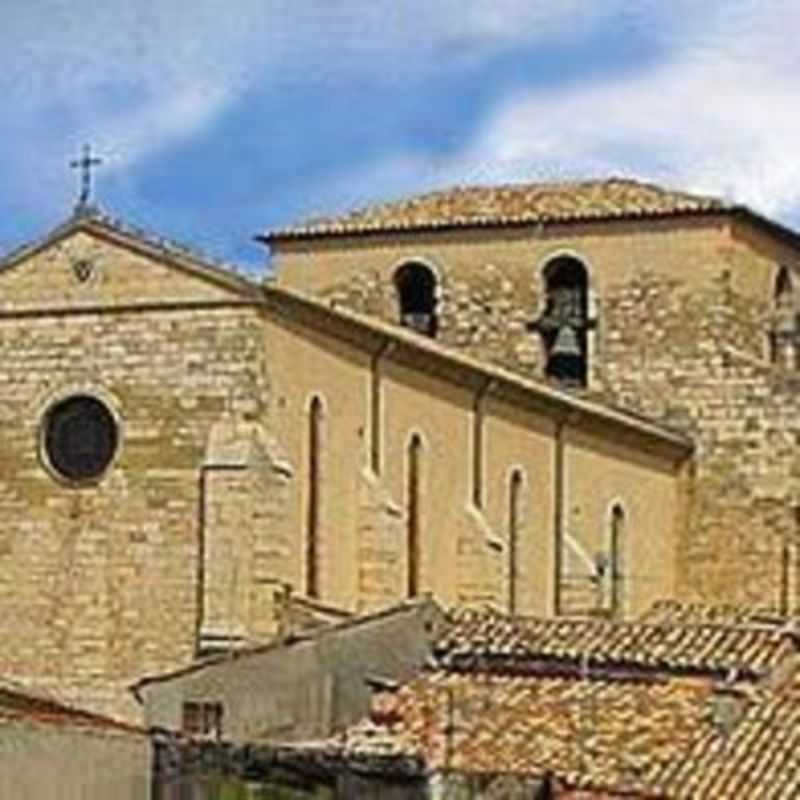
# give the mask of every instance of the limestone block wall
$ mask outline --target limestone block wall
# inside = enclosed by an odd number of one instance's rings
[[[599,382],[609,397],[628,407],[665,420],[691,433],[698,442],[688,525],[683,534],[678,571],[678,595],[714,602],[743,602],[776,608],[797,608],[798,482],[796,445],[799,439],[797,388],[800,383],[796,370],[768,361],[772,286],[780,264],[794,265],[798,257],[787,248],[768,247],[755,237],[733,236],[719,249],[717,261],[707,267],[705,283],[697,287],[655,268],[642,273],[632,282],[610,286],[602,304],[606,323],[601,334],[604,359],[598,367]]]
[[[269,309],[214,282],[82,231],[0,272],[0,638],[0,670],[68,702],[118,716],[137,716],[126,687],[140,677],[181,666],[194,657],[196,642],[264,640],[276,629],[275,600],[289,585],[299,594],[307,593],[310,533],[314,527],[319,599],[352,611],[386,605],[405,596],[409,566],[409,442],[419,435],[418,506],[420,539],[418,591],[434,593],[443,603],[490,602],[503,608],[509,601],[511,540],[510,479],[516,470],[523,476],[517,524],[518,611],[535,614],[552,612],[557,560],[554,531],[554,422],[546,410],[491,390],[484,378],[403,346],[388,354],[376,379],[376,337],[334,316],[304,315],[288,300]],[[95,396],[107,405],[119,425],[119,447],[108,470],[96,481],[74,486],[55,476],[42,451],[42,422],[53,403],[77,393]],[[623,481],[636,482],[642,503],[661,509],[664,465],[643,465],[631,443],[617,451]],[[518,263],[519,308],[536,304],[519,287],[531,284],[527,241],[513,235],[507,240],[509,263]],[[474,250],[452,241],[452,251],[480,280],[487,259],[504,252],[493,240]],[[593,493],[591,457],[579,453],[598,449],[597,442],[575,441],[567,469],[586,474],[581,492]],[[666,548],[675,534],[674,509],[649,522]],[[95,269],[91,280],[76,285],[75,260],[90,259]],[[626,392],[627,372],[599,376],[615,391]],[[486,295],[511,292],[496,273],[489,273]],[[600,529],[605,506],[598,502],[588,528]],[[481,426],[477,425],[477,393],[485,391]],[[616,479],[597,482],[605,499]],[[314,435],[309,424],[312,407],[319,413]],[[505,307],[485,315],[509,318]],[[502,356],[512,339],[496,343]],[[668,591],[669,575],[656,589]]]
[[[538,378],[543,378],[544,353],[539,335],[527,331],[526,324],[543,312],[545,287],[541,271],[550,259],[563,254],[579,257],[588,268],[590,285],[590,313],[601,320],[597,335],[590,335],[590,348],[596,364],[602,361],[603,300],[610,285],[630,283],[645,269],[655,269],[694,286],[703,283],[708,265],[717,263],[728,244],[728,221],[710,217],[631,223],[626,222],[427,233],[361,237],[339,237],[273,244],[273,259],[279,283],[328,298],[335,303],[398,324],[400,307],[392,276],[401,264],[416,260],[429,266],[437,275],[438,340],[447,345]],[[765,292],[769,275],[762,270],[741,271],[740,280],[748,291]],[[590,372],[590,386],[602,383]]]
[[[4,643],[0,657],[0,672],[23,677],[71,702],[114,713],[125,713],[123,687],[144,672],[157,672],[187,661],[192,656],[198,619],[199,478],[212,428],[225,415],[266,422],[269,385],[262,344],[263,329],[253,310],[237,308],[206,309],[12,316],[0,318],[0,373],[4,378],[0,408],[0,515],[4,521],[0,557],[0,635]],[[47,468],[41,450],[42,417],[54,401],[77,391],[103,398],[119,421],[120,445],[111,467],[96,484],[67,485]],[[257,540],[270,538],[269,524],[252,513],[249,534]]]
[[[200,632],[200,647],[205,650],[245,644],[249,641],[262,639],[274,633],[273,584],[291,573],[292,532],[287,527],[287,510],[292,487],[293,469],[275,437],[269,435],[263,425],[238,419],[236,414],[229,412],[212,427],[200,475],[200,538],[198,558],[202,558],[202,622]]]

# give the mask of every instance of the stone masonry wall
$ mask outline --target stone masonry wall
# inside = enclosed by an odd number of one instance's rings
[[[532,282],[525,283],[513,279],[495,264],[486,263],[480,271],[469,275],[461,275],[454,271],[441,271],[437,294],[438,340],[446,345],[458,348],[470,354],[526,372],[542,371],[544,353],[539,341],[526,330],[526,324],[534,317],[532,309],[537,309],[541,299]],[[356,309],[394,323],[399,323],[397,293],[393,284],[378,270],[358,271],[341,282],[325,287],[321,294],[337,304]]]
[[[390,276],[399,264],[416,258],[432,266],[438,277],[439,342],[543,380],[543,351],[539,338],[524,326],[542,310],[541,266],[552,256],[566,252],[584,260],[590,275],[590,312],[599,322],[590,339],[590,385],[585,394],[665,422],[692,435],[698,445],[689,482],[690,505],[680,532],[676,591],[680,597],[718,602],[745,602],[774,607],[798,602],[798,518],[800,463],[795,455],[800,438],[797,367],[769,364],[767,338],[773,322],[772,291],[779,264],[795,269],[795,292],[800,284],[800,257],[791,245],[735,222],[683,219],[675,222],[551,227],[544,230],[441,233],[361,241],[321,242],[289,247],[275,256],[279,279],[390,322],[398,322],[397,294]]]
[[[262,326],[252,309],[220,308],[202,310],[126,311],[0,319],[0,374],[3,386],[0,407],[0,514],[4,522],[0,536],[0,672],[24,679],[68,701],[119,715],[133,716],[125,687],[143,674],[167,670],[192,658],[197,617],[199,476],[211,431],[221,418],[233,415],[244,423],[265,420],[270,386],[262,354]],[[66,486],[44,465],[39,443],[42,416],[53,401],[77,391],[94,394],[106,401],[120,420],[120,443],[116,459],[96,485]],[[254,515],[253,537],[268,537],[269,528]]]
[[[776,608],[786,601],[796,609],[797,508],[800,468],[796,446],[800,439],[800,375],[768,362],[763,355],[770,322],[769,304],[743,295],[731,287],[730,273],[723,268],[702,292],[689,292],[677,282],[651,273],[609,292],[603,303],[605,330],[602,378],[609,396],[624,405],[679,426],[694,435],[697,446],[689,522],[680,548],[679,593],[711,602],[741,602]]]

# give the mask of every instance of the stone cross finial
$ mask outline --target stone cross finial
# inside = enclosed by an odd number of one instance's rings
[[[92,168],[103,163],[102,159],[92,156],[91,151],[91,147],[88,143],[83,146],[81,158],[70,161],[70,168],[81,170],[81,189],[76,208],[81,209],[87,206],[91,192]]]

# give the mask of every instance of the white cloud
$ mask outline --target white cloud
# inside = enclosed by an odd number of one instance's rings
[[[697,191],[723,195],[773,215],[800,219],[800,94],[796,77],[800,72],[800,6],[780,0],[734,0],[700,9],[678,0],[662,20],[661,43],[667,45],[668,58],[631,74],[569,85],[523,90],[501,100],[469,142],[454,157],[434,162],[417,153],[396,153],[354,175],[348,196],[344,179],[337,194],[347,206],[359,187],[381,186],[390,193],[429,188],[433,174],[443,183],[536,180],[630,174]],[[624,24],[639,25],[647,16],[643,1],[635,18],[627,18]],[[426,176],[409,187],[409,174]]]
[[[795,44],[800,34],[800,11],[781,2],[726,3],[727,13],[706,16],[704,26],[685,29],[669,61],[628,77],[564,89],[527,91],[507,99],[492,115],[459,158],[468,162],[490,164],[496,177],[513,179],[540,172],[578,175],[633,172],[698,190],[729,196],[772,214],[787,213],[800,206],[800,113],[796,75],[800,66]]]
[[[289,0],[107,0],[9,0],[14,9],[5,8],[0,37],[0,90],[14,118],[6,124],[5,146],[0,153],[0,168],[7,180],[27,174],[29,186],[54,183],[56,173],[63,175],[64,161],[86,135],[113,152],[109,171],[129,169],[167,145],[203,130],[253,86],[309,79],[336,80],[339,75],[400,80],[442,65],[440,53],[462,49],[472,59],[478,51],[484,56],[523,38],[550,35],[559,29],[570,30],[578,0],[497,0],[492,4],[472,0],[398,3],[393,0],[350,0],[332,3]],[[28,160],[25,152],[35,147],[38,157]],[[448,58],[451,67],[459,60]]]
[[[788,0],[728,0],[721,2],[634,0],[439,0],[435,1],[357,0],[323,3],[318,0],[136,0],[11,0],[0,34],[0,85],[6,108],[0,166],[5,196],[12,192],[21,206],[62,208],[73,187],[64,177],[65,162],[88,136],[110,160],[105,175],[121,181],[142,161],[209,128],[253,87],[302,81],[411,80],[434,70],[455,70],[517,45],[579,37],[600,23],[656,39],[666,59],[623,77],[587,77],[586,83],[524,91],[502,99],[457,157],[431,159],[421,152],[393,153],[353,175],[323,177],[311,212],[361,204],[384,196],[449,183],[632,172],[706,191],[729,193],[770,213],[784,213],[800,204],[799,109],[794,79],[800,65],[795,44],[800,34],[800,6]]]

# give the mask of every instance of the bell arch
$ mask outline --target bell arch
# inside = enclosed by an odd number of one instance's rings
[[[563,385],[582,387],[587,385],[589,365],[589,331],[593,329],[595,322],[590,317],[589,275],[584,260],[572,254],[561,253],[550,257],[545,263],[541,272],[544,288],[544,310],[538,319],[529,325],[530,329],[537,331],[542,338],[546,358],[545,375]]]
[[[786,266],[782,265],[775,276],[772,293],[772,301],[771,324],[767,334],[768,358],[771,363],[793,369],[798,366],[797,334],[798,322],[794,306],[794,287],[791,272]]]
[[[393,280],[398,299],[400,324],[422,334],[435,337],[438,329],[438,317],[436,312],[438,284],[437,275],[430,266],[418,260],[411,260],[402,264],[394,271]]]
[[[782,306],[790,300],[793,288],[793,284],[790,272],[786,266],[781,266],[779,269],[775,279],[773,291],[773,299],[775,306]]]

